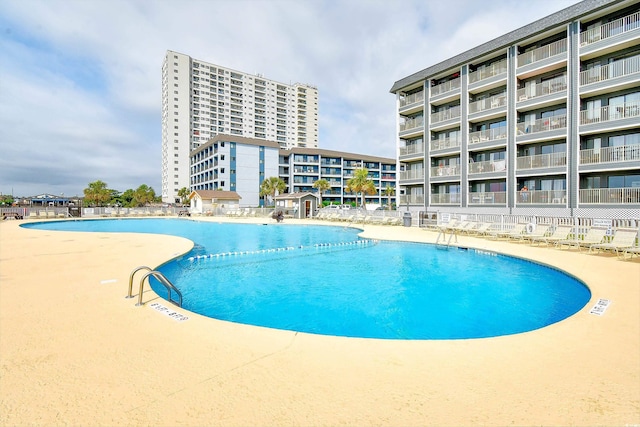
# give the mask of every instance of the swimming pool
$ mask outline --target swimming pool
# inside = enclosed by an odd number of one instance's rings
[[[170,234],[189,238],[196,243],[193,251],[158,268],[183,292],[183,308],[211,317],[234,322],[309,333],[354,337],[393,339],[454,339],[477,338],[514,334],[534,330],[560,321],[579,311],[590,300],[590,292],[582,282],[558,270],[527,261],[490,252],[452,248],[447,251],[428,244],[375,241],[357,238],[358,230],[343,227],[212,223],[178,219],[118,219],[114,220],[68,221],[27,224],[31,228],[78,231],[117,231]],[[154,282],[153,289],[166,299],[165,289]]]

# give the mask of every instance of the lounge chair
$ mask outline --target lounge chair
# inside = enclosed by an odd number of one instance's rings
[[[484,222],[480,223],[477,223],[475,227],[467,229],[467,234],[472,235],[480,236],[485,235],[490,232],[494,225],[494,223],[488,222]]]
[[[486,236],[491,237],[498,239],[501,238],[518,238],[525,230],[526,224],[515,224],[513,228],[508,230],[497,230],[488,232]]]
[[[548,233],[550,228],[550,225],[544,224],[538,224],[535,229],[532,233],[526,233],[521,235],[520,240],[526,241],[525,240],[531,241],[532,239],[545,237]]]
[[[635,246],[624,249],[622,256],[625,260],[628,253],[630,255],[629,259],[633,258],[634,254],[638,256],[640,256],[640,247],[639,246]]]
[[[475,224],[470,221],[462,221],[457,225],[451,228],[454,232],[461,233],[468,232],[466,231],[474,226],[474,225]]]
[[[589,246],[589,252],[598,252],[601,250],[606,250],[615,251],[616,255],[620,255],[620,252],[626,249],[634,247],[636,245],[636,241],[638,230],[636,229],[625,229],[621,228],[617,229],[611,241],[607,243],[603,243],[593,244]]]
[[[534,237],[529,239],[532,245],[535,243],[548,245],[552,243],[555,244],[560,241],[568,239],[569,236],[572,231],[573,227],[566,225],[560,225],[556,226],[552,234],[547,236]]]
[[[588,230],[588,231],[584,238],[585,239],[580,240],[577,235],[574,239],[569,239],[561,240],[556,243],[556,247],[561,248],[566,245],[569,249],[575,245],[580,251],[582,247],[589,247],[590,245],[602,243],[606,235],[607,228],[593,227]]]

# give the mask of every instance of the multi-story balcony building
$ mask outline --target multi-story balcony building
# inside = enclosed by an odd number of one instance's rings
[[[399,203],[414,210],[446,208],[462,212],[477,211],[509,213],[640,217],[640,2],[627,0],[586,0],[395,82],[391,90],[397,101],[397,142],[399,165]]]
[[[177,52],[167,51],[162,68],[162,197],[164,202],[175,202],[180,188],[189,187],[190,175],[189,161],[190,152],[219,134],[233,135],[253,139],[277,142],[281,148],[318,147],[318,91],[316,87],[302,83],[286,84],[267,79],[260,75],[249,74],[199,60]]]
[[[367,168],[371,179],[376,187],[376,194],[366,195],[366,203],[383,205],[396,202],[395,192],[396,186],[396,159],[385,158],[312,148],[299,148],[283,149],[277,142],[231,135],[218,135],[191,152],[190,159],[190,190],[218,190],[235,191],[241,196],[240,205],[247,207],[262,206],[264,201],[259,195],[261,183],[271,177],[280,177],[287,185],[286,192],[318,192],[312,186],[319,178],[329,181],[330,189],[322,194],[323,200],[341,204],[359,202],[355,193],[347,191],[347,183],[357,168]],[[393,189],[392,195],[387,195],[387,186]]]

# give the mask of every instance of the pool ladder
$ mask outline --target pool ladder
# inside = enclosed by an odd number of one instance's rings
[[[141,278],[140,282],[137,307],[142,305],[142,297],[145,280],[151,276],[155,277],[168,291],[168,301],[182,308],[182,293],[160,272],[152,269],[146,266],[140,266],[133,270],[130,275],[128,293],[127,298],[133,298],[132,292],[133,288],[133,278],[136,273],[141,270],[145,270],[149,271]],[[172,290],[178,295],[178,301],[172,300]]]
[[[446,237],[447,231],[445,228],[441,228],[436,240],[435,244],[439,246],[443,246],[449,247],[451,243],[452,238],[456,237],[455,238],[455,243],[459,242],[458,241],[457,238],[457,234],[456,230],[451,230],[449,236],[449,237],[445,244]],[[442,236],[442,244],[440,245],[440,239]]]

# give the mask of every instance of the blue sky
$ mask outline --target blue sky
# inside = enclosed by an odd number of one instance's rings
[[[0,193],[24,196],[48,193],[80,196],[87,184],[99,179],[120,192],[146,183],[160,194],[161,142],[161,65],[167,48],[205,61],[286,83],[301,82],[317,86],[320,93],[319,110],[320,148],[388,157],[395,157],[395,97],[388,92],[395,81],[578,2],[574,0],[447,0],[340,0],[2,0],[0,8]]]

